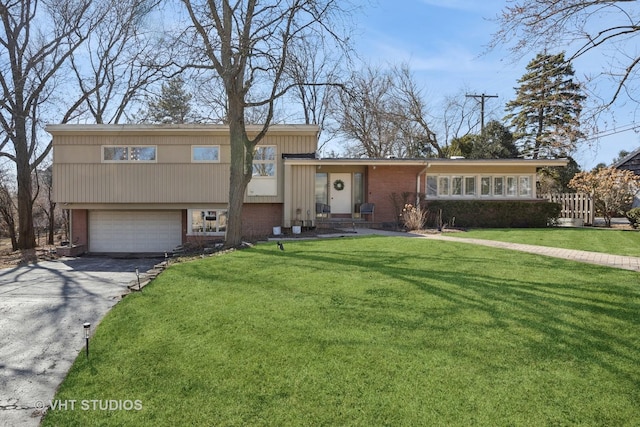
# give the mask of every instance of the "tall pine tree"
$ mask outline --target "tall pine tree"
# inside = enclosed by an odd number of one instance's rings
[[[574,151],[579,140],[586,136],[580,129],[580,117],[583,102],[586,98],[582,93],[581,86],[573,80],[574,72],[572,65],[565,60],[564,53],[550,55],[545,52],[537,55],[526,67],[527,71],[517,82],[521,85],[516,88],[516,99],[507,103],[506,110],[509,114],[505,118],[511,125],[517,145],[526,157],[541,158],[565,157]]]

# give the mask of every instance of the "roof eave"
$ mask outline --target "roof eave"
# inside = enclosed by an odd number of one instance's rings
[[[221,124],[169,124],[165,125],[149,124],[49,124],[44,129],[52,135],[87,135],[110,134],[144,134],[181,135],[196,134],[229,135],[229,126]],[[268,130],[268,134],[285,134],[308,135],[317,136],[320,128],[316,125],[271,125]],[[247,125],[246,129],[249,134],[254,134],[262,131],[262,125]]]
[[[346,166],[397,166],[399,165],[412,166],[446,165],[455,167],[474,166],[524,166],[547,167],[554,166],[559,167],[568,165],[568,159],[482,159],[478,160],[464,159],[344,159],[336,158],[328,159],[285,159],[286,163],[291,165]]]

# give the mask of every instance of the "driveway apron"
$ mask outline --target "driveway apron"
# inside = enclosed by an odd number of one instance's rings
[[[56,390],[85,344],[83,323],[90,322],[92,332],[103,317],[127,292],[127,285],[136,278],[135,271],[137,267],[142,274],[152,268],[158,259],[113,259],[98,257],[85,257],[64,259],[0,270],[0,426],[39,426],[43,408],[51,403]]]

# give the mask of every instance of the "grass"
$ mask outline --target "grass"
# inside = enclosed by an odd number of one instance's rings
[[[49,410],[44,426],[125,425],[147,426],[342,425],[515,425],[640,425],[640,293],[638,273],[465,244],[419,239],[372,237],[331,240],[285,242],[285,252],[278,251],[275,243],[261,244],[252,249],[172,266],[141,292],[128,296],[107,315],[92,338],[90,360],[81,353],[55,397],[61,400],[140,400],[142,410]]]
[[[483,239],[517,243],[530,244],[569,249],[582,250],[620,255],[640,257],[640,232],[633,230],[617,230],[597,228],[545,228],[541,229],[474,229],[464,233],[456,233],[455,237]]]

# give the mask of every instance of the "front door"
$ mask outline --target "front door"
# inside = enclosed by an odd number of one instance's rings
[[[352,177],[351,173],[331,173],[330,176],[329,190],[331,211],[332,214],[352,214]]]

